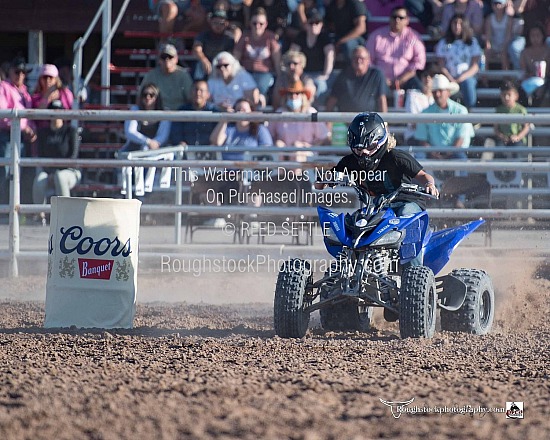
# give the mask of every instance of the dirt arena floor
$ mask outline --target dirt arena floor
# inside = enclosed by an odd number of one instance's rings
[[[380,313],[375,314],[374,329],[369,333],[325,333],[314,315],[308,335],[302,340],[284,340],[273,335],[272,304],[276,274],[268,272],[234,274],[161,273],[151,265],[139,275],[137,314],[133,330],[47,330],[42,327],[44,316],[45,274],[28,275],[15,279],[1,278],[0,313],[0,439],[294,439],[298,440],[396,438],[419,439],[550,439],[550,265],[538,242],[529,250],[489,249],[477,246],[458,248],[449,267],[473,267],[487,270],[493,278],[497,301],[496,319],[492,333],[482,337],[458,333],[439,332],[430,340],[400,340],[397,325],[384,322]],[[524,419],[507,419],[504,412],[508,402],[523,402]],[[395,402],[412,401],[398,419],[380,400]]]

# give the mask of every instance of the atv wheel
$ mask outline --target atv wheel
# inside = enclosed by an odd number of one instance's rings
[[[400,310],[399,323],[400,333],[402,338],[412,337],[415,338],[432,338],[435,332],[436,316],[436,286],[434,274],[431,269],[425,266],[412,266],[405,269],[402,276],[402,285],[399,297]]]
[[[354,301],[342,302],[319,309],[321,325],[324,330],[329,331],[339,331],[350,330],[366,332],[370,330],[373,313],[374,308],[363,305],[359,305]],[[339,281],[338,277],[333,283],[322,286],[320,290],[320,301],[330,298],[333,287]],[[330,270],[325,273],[325,277],[336,274],[337,278],[340,271],[338,263],[333,263]]]
[[[274,324],[275,332],[278,336],[286,338],[302,338],[307,332],[310,317],[310,313],[303,310],[310,305],[313,299],[312,292],[312,274],[309,262],[297,259],[284,262],[280,269],[276,286],[274,304]]]
[[[456,311],[448,311],[441,308],[441,329],[444,330],[457,332],[458,331],[481,335],[487,334],[491,329],[494,317],[494,291],[491,280],[488,274],[482,270],[472,269],[458,269],[452,271],[451,275],[459,279],[467,286],[466,297],[464,302],[460,309]]]

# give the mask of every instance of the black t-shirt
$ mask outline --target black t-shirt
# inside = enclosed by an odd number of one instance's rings
[[[324,47],[331,43],[328,33],[323,32],[318,36],[314,46],[310,48],[307,44],[307,33],[302,30],[297,36],[293,43],[300,46],[300,51],[306,55],[307,62],[304,71],[307,72],[324,72],[325,58]]]
[[[234,40],[226,34],[217,34],[211,31],[207,31],[198,35],[195,39],[194,45],[198,46],[202,46],[203,53],[211,62],[218,53],[223,51],[232,52],[234,47]]]
[[[334,32],[337,40],[339,39],[348,33],[355,27],[354,20],[360,16],[367,16],[367,10],[363,2],[356,0],[347,0],[342,8],[338,8],[335,0],[333,0],[327,8],[325,16],[325,24],[330,32]]]
[[[38,157],[45,158],[61,158],[65,159],[69,158],[76,159],[78,156],[78,139],[77,130],[69,124],[64,124],[60,129],[52,129],[50,126],[38,129],[37,134]],[[43,169],[48,173],[50,173],[61,168],[50,168],[52,167]]]
[[[371,194],[375,195],[388,194],[394,191],[403,183],[411,183],[413,178],[422,170],[422,166],[415,158],[405,151],[393,149],[383,155],[376,170],[368,172],[364,171],[360,166],[355,155],[350,154],[342,158],[335,167],[335,171],[345,173],[349,176],[359,176],[359,180],[362,186],[368,189]],[[425,204],[424,199],[418,196],[410,194],[402,194],[394,201],[415,202],[423,209],[425,209]]]
[[[337,98],[337,103],[339,111],[344,112],[350,112],[381,111],[378,100],[380,96],[387,94],[387,86],[383,72],[374,66],[370,66],[366,74],[362,76],[357,77],[351,68],[345,70],[338,75],[332,88],[331,95]]]

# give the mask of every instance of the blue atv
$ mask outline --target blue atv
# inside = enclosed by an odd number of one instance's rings
[[[306,334],[311,312],[319,310],[322,327],[328,331],[350,330],[363,332],[369,330],[374,307],[384,307],[384,319],[391,322],[399,320],[400,337],[430,338],[435,334],[437,308],[440,308],[441,330],[465,332],[482,335],[490,331],[494,316],[494,291],[490,277],[485,271],[477,269],[456,269],[446,275],[435,277],[448,261],[452,252],[463,239],[485,222],[481,219],[459,226],[432,232],[427,211],[397,217],[390,205],[403,192],[434,198],[417,185],[404,184],[390,194],[373,197],[362,187],[352,182],[326,182],[338,186],[349,186],[354,189],[361,203],[359,209],[352,213],[336,213],[322,206],[318,207],[319,222],[323,230],[325,247],[335,260],[320,280],[314,281],[310,261],[298,259],[286,260],[281,266],[276,286],[274,305],[274,325],[277,336],[288,338],[301,338]],[[410,265],[411,260],[423,252],[423,265]]]

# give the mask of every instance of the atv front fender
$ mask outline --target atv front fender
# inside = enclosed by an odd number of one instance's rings
[[[466,298],[467,287],[461,280],[449,274],[441,277],[436,278],[438,293],[438,306],[449,311],[455,311],[461,308]]]

